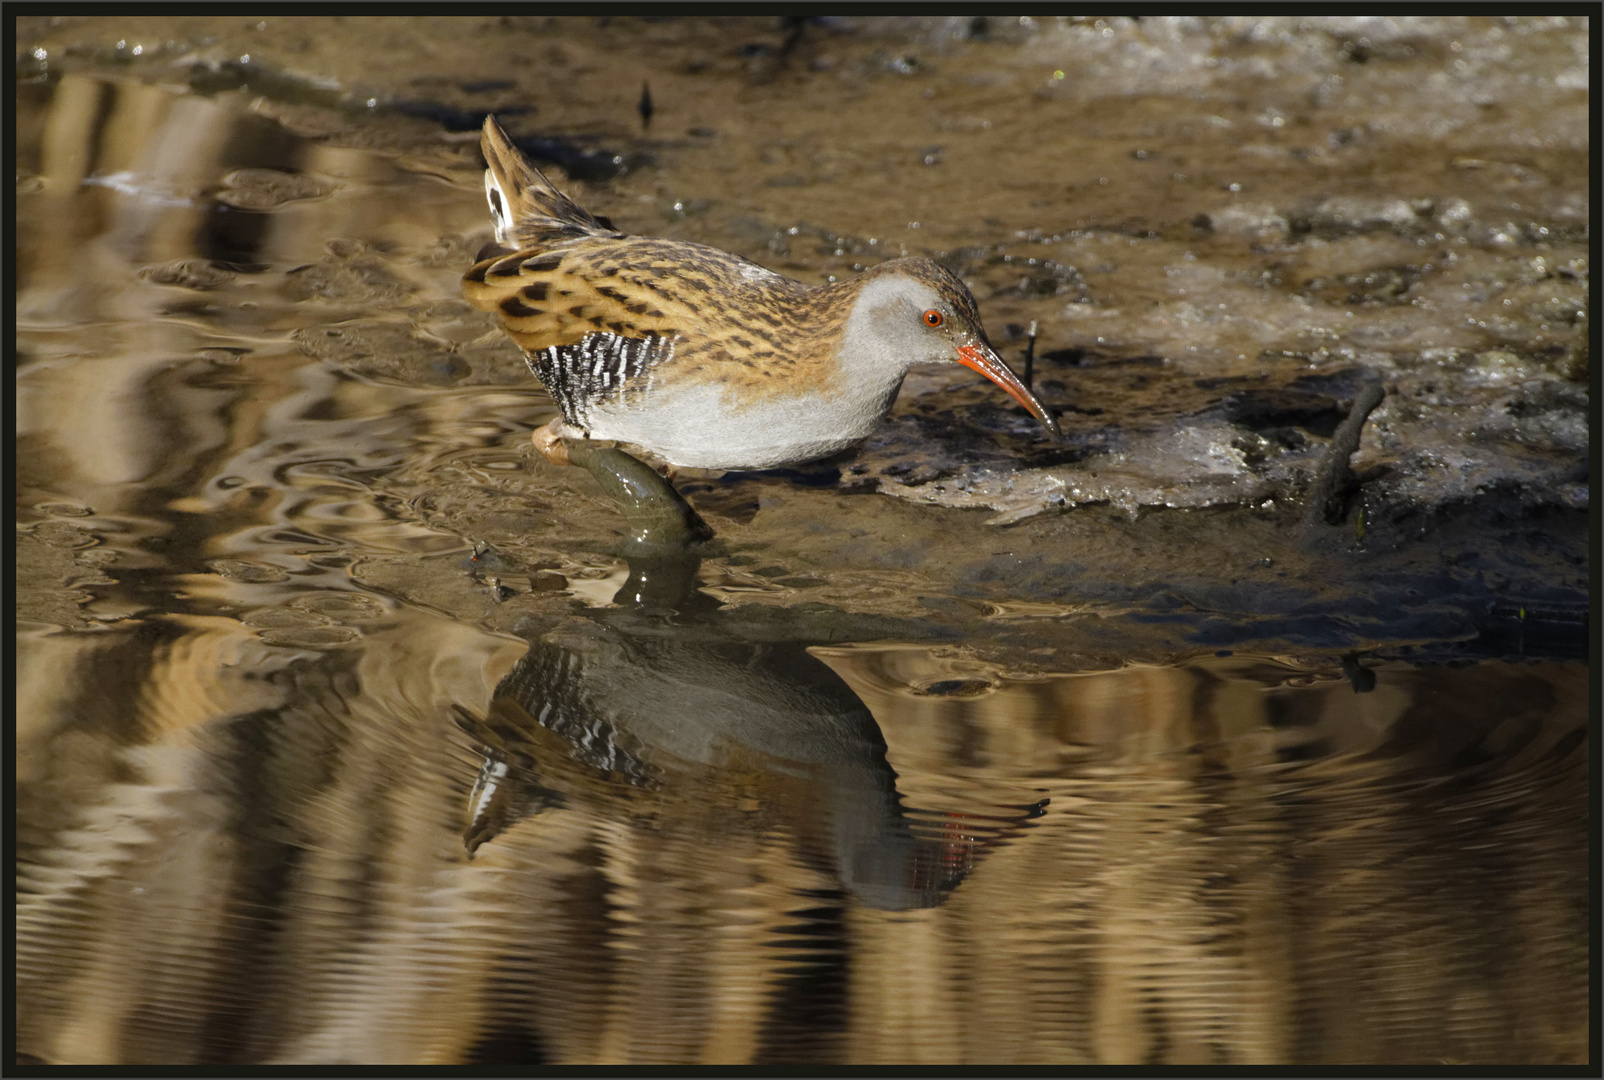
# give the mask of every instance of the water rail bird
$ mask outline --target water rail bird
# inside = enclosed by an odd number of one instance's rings
[[[1002,361],[987,340],[974,299],[960,279],[928,258],[899,258],[872,267],[854,279],[812,288],[729,252],[692,242],[626,235],[565,196],[522,154],[492,116],[483,128],[486,191],[496,235],[463,279],[464,296],[476,307],[494,313],[555,400],[562,415],[533,433],[534,444],[555,463],[568,464],[564,439],[597,439],[629,444],[676,466],[732,470],[779,468],[840,452],[870,434],[886,416],[910,367],[940,361],[964,364],[1002,387],[1056,436],[1054,417]]]

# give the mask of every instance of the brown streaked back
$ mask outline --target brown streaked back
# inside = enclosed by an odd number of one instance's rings
[[[575,343],[596,332],[631,338],[654,336],[673,339],[676,370],[685,380],[745,384],[779,377],[798,385],[828,383],[845,317],[857,293],[857,281],[816,289],[769,271],[738,256],[702,245],[656,238],[612,236],[576,239],[508,254],[496,252],[470,269],[463,279],[464,296],[476,307],[495,313],[508,335],[527,353]]]

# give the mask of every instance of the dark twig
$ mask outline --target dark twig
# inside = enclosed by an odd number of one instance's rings
[[[654,106],[648,83],[643,82],[641,95],[637,107],[641,120],[643,129],[649,126],[654,112]]]
[[[784,27],[784,35],[778,51],[781,57],[788,57],[795,49],[800,42],[809,22],[809,17],[803,16],[787,16],[782,19]]]
[[[1303,522],[1306,528],[1323,524],[1340,524],[1345,515],[1345,497],[1354,480],[1348,461],[1358,447],[1361,430],[1368,416],[1384,398],[1385,390],[1379,381],[1372,381],[1359,390],[1347,416],[1334,432],[1307,497]]]

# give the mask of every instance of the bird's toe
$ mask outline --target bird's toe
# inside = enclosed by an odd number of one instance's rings
[[[531,436],[531,440],[536,449],[551,462],[557,465],[566,466],[571,464],[568,450],[562,439],[569,429],[559,417],[535,430]]]

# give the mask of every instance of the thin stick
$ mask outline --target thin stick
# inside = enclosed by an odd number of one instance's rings
[[[643,81],[641,96],[638,102],[637,109],[641,119],[643,130],[649,126],[654,112],[654,105],[649,88],[649,84]]]
[[[1357,392],[1349,413],[1334,432],[1306,498],[1304,521],[1305,527],[1340,523],[1344,516],[1342,504],[1343,493],[1353,477],[1347,460],[1358,448],[1361,431],[1367,417],[1383,400],[1386,392],[1378,379],[1368,383]]]
[[[1037,334],[1037,321],[1031,321],[1024,361],[1024,367],[1023,382],[1027,390],[1033,390],[1033,373],[1034,351]]]

